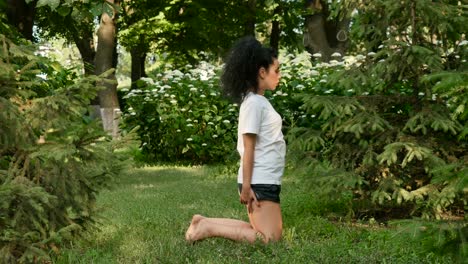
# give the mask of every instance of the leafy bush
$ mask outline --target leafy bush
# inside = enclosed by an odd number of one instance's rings
[[[142,143],[142,149],[148,161],[189,161],[195,163],[213,163],[223,161],[235,153],[235,141],[237,137],[237,131],[236,127],[238,111],[238,105],[230,103],[221,97],[218,87],[218,80],[217,68],[207,63],[201,63],[199,68],[190,68],[184,73],[178,70],[166,70],[155,74],[156,81],[150,78],[144,78],[138,82],[139,89],[130,90],[124,97],[127,108],[124,112],[125,125],[127,128],[138,127],[139,136]]]
[[[101,78],[91,77],[77,81],[71,72],[44,58],[35,55],[33,47],[23,44],[17,44],[0,34],[0,220],[0,263],[29,263],[49,260],[50,250],[56,250],[64,242],[73,238],[92,225],[96,214],[95,202],[97,193],[110,183],[111,179],[121,171],[123,165],[114,151],[116,146],[103,131],[101,125],[88,117],[86,107],[97,92],[96,81]]]
[[[196,163],[215,163],[230,160],[237,160],[237,153],[235,149],[237,136],[238,105],[230,103],[221,96],[219,89],[219,75],[222,65],[213,65],[206,62],[202,62],[196,67],[187,64],[185,71],[173,70],[171,65],[164,65],[152,74],[154,78],[142,78],[138,83],[139,88],[133,90],[123,89],[126,108],[124,112],[125,127],[129,129],[135,127],[139,128],[139,136],[142,142],[142,149],[147,161],[188,161]],[[291,96],[307,88],[305,84],[315,79],[318,72],[311,70],[311,62],[307,53],[281,55],[281,83],[275,92],[266,92],[266,96],[283,118],[284,124],[284,133],[303,119],[304,111],[300,109],[301,101]]]
[[[376,1],[371,6],[355,6],[362,14],[357,18],[354,39],[368,55],[345,56],[340,62],[320,63],[314,66],[326,82],[311,82],[312,89],[308,89],[299,95],[309,121],[294,128],[288,136],[291,147],[300,159],[300,165],[308,164],[307,172],[313,171],[314,177],[330,194],[350,200],[350,213],[358,217],[375,217],[380,218],[418,216],[442,218],[462,215],[467,204],[467,151],[467,82],[466,43],[461,34],[464,21],[459,15],[465,11],[454,4],[444,3],[436,4],[453,15],[449,16],[441,13],[424,16],[425,12],[434,11],[434,4],[422,7],[418,1],[417,23],[406,13],[395,18],[396,10],[404,10],[403,2]],[[389,15],[381,19],[386,23],[372,24],[370,18],[383,10]],[[411,37],[403,37],[409,28],[415,26],[435,32],[429,39],[425,30],[412,30]],[[379,39],[362,37],[380,30],[385,30],[391,29]],[[328,95],[320,95],[316,92],[322,89],[329,86]],[[444,39],[443,43],[434,40]]]
[[[453,258],[458,263],[464,263],[468,255],[468,244],[466,240],[468,236],[468,223],[461,221],[446,220],[440,221],[430,221],[424,220],[413,219],[409,220],[399,220],[394,222],[402,227],[401,232],[409,235],[409,238],[421,245],[422,253],[449,256]]]

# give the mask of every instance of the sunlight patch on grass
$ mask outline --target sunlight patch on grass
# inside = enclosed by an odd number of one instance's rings
[[[116,225],[111,225],[107,224],[101,226],[99,231],[96,236],[96,240],[98,243],[99,244],[105,244],[114,239],[118,235],[120,227],[119,227]]]
[[[185,204],[178,206],[182,211],[189,210],[194,210],[198,209],[199,205],[196,203],[192,203],[190,204]]]
[[[195,166],[191,167],[175,166],[152,166],[150,167],[146,167],[135,169],[135,172],[141,171],[146,172],[155,173],[162,172],[171,174],[181,174],[185,175],[187,174],[198,175],[202,175],[203,173],[200,167]]]
[[[156,187],[152,184],[136,184],[138,185],[133,185],[133,188],[138,189],[145,189],[152,188]]]
[[[119,247],[120,254],[118,255],[125,257],[125,259],[138,259],[146,255],[150,252],[151,252],[148,241],[146,241],[139,237],[134,235],[135,236],[126,236],[126,237],[123,244]]]

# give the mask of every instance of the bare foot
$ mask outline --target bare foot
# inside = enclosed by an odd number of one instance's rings
[[[205,219],[206,218],[201,215],[197,214],[195,214],[192,218],[191,224],[190,225],[186,232],[185,237],[186,241],[191,242],[193,242],[199,239],[198,236],[198,227],[197,229],[199,222],[203,219]]]

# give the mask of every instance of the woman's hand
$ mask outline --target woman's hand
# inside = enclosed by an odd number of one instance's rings
[[[246,186],[246,187],[243,186],[241,191],[240,198],[240,202],[243,204],[247,205],[248,212],[251,213],[253,212],[253,205],[255,202],[255,204],[258,208],[260,205],[253,190],[252,190],[250,186]]]
[[[253,208],[252,204],[255,203],[256,206],[259,206],[259,202],[257,200],[256,196],[251,187],[252,173],[253,172],[254,156],[256,141],[256,134],[248,133],[244,134],[243,133],[244,151],[242,165],[243,183],[240,198],[240,202],[247,205],[247,208],[249,213],[253,212]]]

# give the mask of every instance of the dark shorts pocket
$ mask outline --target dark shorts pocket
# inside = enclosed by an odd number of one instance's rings
[[[278,203],[280,203],[280,199],[281,185],[269,184],[252,184],[251,187],[255,194],[258,201],[266,200]],[[238,189],[240,194],[242,188],[242,184],[238,184]]]

